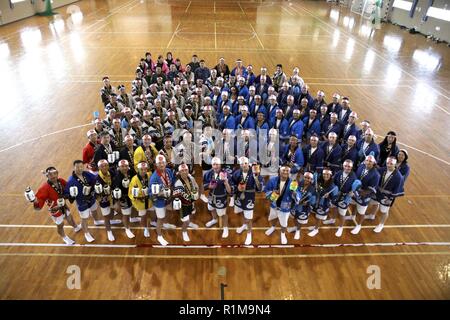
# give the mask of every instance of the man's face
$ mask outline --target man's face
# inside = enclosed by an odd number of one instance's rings
[[[74,169],[75,173],[80,174],[83,172],[84,168],[84,167],[83,163],[77,163],[74,167]]]
[[[348,145],[348,146],[353,147],[355,145],[356,141],[356,140],[355,138],[351,138],[349,137],[347,141]]]
[[[395,169],[396,163],[395,161],[387,161],[387,167],[389,171],[393,171]]]
[[[290,171],[288,167],[282,167],[280,170],[280,177],[284,180],[288,179],[289,177],[289,175]]]
[[[350,173],[352,171],[353,165],[349,162],[344,162],[343,169],[344,167],[344,172],[346,173]]]
[[[101,165],[99,169],[100,169],[100,170],[103,174],[107,174],[109,170],[109,164],[104,164],[102,165]]]
[[[103,145],[108,145],[110,142],[110,138],[109,134],[107,135],[102,136],[102,140],[101,141]]]
[[[150,138],[147,136],[146,135],[143,139],[143,144],[145,147],[149,147],[151,143],[151,138]]]
[[[172,138],[167,137],[164,141],[165,141],[165,147],[172,147]]]
[[[180,176],[185,179],[186,178],[188,177],[189,173],[189,172],[188,168],[183,169],[179,170]]]
[[[332,135],[329,135],[328,138],[329,143],[332,145],[334,145],[336,142],[336,136]]]
[[[157,165],[158,170],[163,171],[164,171],[166,167],[166,163],[164,161],[160,161]]]
[[[110,85],[110,80],[109,79],[105,79],[104,81],[103,79],[104,86],[107,87]]]
[[[48,179],[52,182],[56,182],[58,178],[58,172],[55,170],[51,170],[48,174]]]
[[[115,129],[119,129],[120,127],[120,121],[113,121],[113,124]]]
[[[365,141],[367,142],[371,142],[373,138],[373,135],[369,133],[366,133],[365,136]]]
[[[125,142],[127,147],[130,148],[133,146],[133,139],[127,139]]]
[[[314,137],[313,136],[310,140],[311,147],[317,147],[318,143],[318,139]]]
[[[96,143],[97,141],[97,133],[93,133],[95,134],[91,134],[89,138],[89,141],[93,143]]]
[[[367,158],[364,162],[366,166],[367,169],[372,169],[374,165],[374,163],[368,159]]]
[[[200,67],[203,68],[205,67],[205,62],[200,62]]]
[[[215,164],[212,164],[212,168],[213,168],[215,172],[217,172],[221,170],[221,165],[217,163],[213,163]]]
[[[245,172],[247,172],[249,169],[249,164],[247,160],[246,162],[242,163],[241,166],[242,170]]]
[[[127,174],[129,170],[129,166],[127,165],[121,165],[123,166],[119,166],[119,169],[121,173],[125,175]]]

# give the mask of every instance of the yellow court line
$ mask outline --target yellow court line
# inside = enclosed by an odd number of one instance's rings
[[[156,255],[152,254],[148,255],[138,255],[116,254],[112,255],[108,254],[73,254],[51,253],[0,253],[0,257],[65,257],[94,258],[128,258],[139,259],[210,259],[214,260],[227,259],[236,259],[240,260],[251,259],[285,259],[328,258],[353,257],[395,256],[414,256],[437,255],[445,255],[450,256],[450,251],[438,251],[434,252],[388,252],[366,253],[327,254],[300,254],[278,255]]]

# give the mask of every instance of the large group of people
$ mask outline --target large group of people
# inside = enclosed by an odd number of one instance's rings
[[[183,242],[190,242],[190,231],[199,228],[195,222],[196,202],[204,201],[211,216],[205,227],[210,228],[221,220],[222,238],[229,237],[228,210],[242,215],[242,224],[235,229],[238,234],[246,232],[245,245],[252,245],[252,224],[257,198],[265,202],[270,209],[259,202],[256,215],[268,217],[267,237],[275,233],[277,222],[280,226],[280,243],[287,244],[287,233],[294,233],[294,240],[300,239],[301,226],[310,222],[309,237],[317,235],[322,224],[338,224],[335,236],[342,236],[345,220],[354,220],[355,226],[350,233],[358,234],[364,221],[377,219],[376,214],[381,213],[375,232],[381,232],[396,198],[403,195],[404,184],[409,174],[408,151],[398,148],[396,133],[390,130],[381,143],[377,143],[369,119],[357,124],[358,116],[352,109],[349,97],[334,93],[327,103],[324,92],[320,90],[313,96],[296,66],[289,77],[281,64],[276,65],[273,75],[263,66],[257,75],[253,67],[238,59],[231,68],[222,57],[212,69],[195,54],[185,66],[169,52],[154,59],[148,51],[138,64],[130,90],[123,84],[113,87],[108,77],[104,76],[100,96],[105,112],[105,117],[95,119],[93,126],[87,133],[87,143],[82,151],[82,159],[73,161],[73,173],[67,180],[61,179],[55,166],[44,170],[47,179],[35,194],[31,189],[26,192],[27,199],[39,210],[46,204],[64,242],[68,244],[75,242],[64,233],[64,218],[77,232],[83,230],[87,242],[95,241],[87,226],[91,215],[96,225],[104,225],[110,242],[115,240],[111,224],[122,224],[128,238],[134,238],[130,223],[141,222],[144,237],[150,237],[150,226],[155,226],[157,241],[164,246],[168,243],[163,233],[176,228],[168,219],[172,214],[179,213]],[[75,203],[81,219],[80,226],[74,222],[67,201]],[[219,139],[213,132],[222,133]]]

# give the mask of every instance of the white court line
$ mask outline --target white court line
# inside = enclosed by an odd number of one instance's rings
[[[374,47],[369,46],[357,38],[354,37],[343,28],[338,28],[340,32],[347,36],[347,37],[352,39],[365,49],[369,49],[375,52],[377,56],[389,64],[393,64],[397,67],[403,72],[407,75],[419,82],[423,82],[423,81],[419,79],[412,74],[403,69],[402,67],[386,58],[379,50]],[[334,30],[339,26],[334,26],[323,20],[319,17],[312,13],[308,10],[298,5],[298,8],[302,10],[308,14],[312,17]],[[427,86],[434,91],[448,100],[450,100],[450,97],[444,95],[441,91],[430,86],[425,83],[423,85]],[[290,7],[291,9],[295,10],[294,8]],[[326,30],[330,33],[330,31]]]
[[[245,255],[219,255],[215,254],[211,255],[159,255],[154,254],[144,255],[120,254],[90,254],[84,253],[80,254],[62,253],[41,253],[37,252],[33,253],[0,253],[0,256],[11,257],[68,257],[72,258],[76,257],[81,258],[111,258],[144,259],[180,259],[184,260],[189,259],[236,259],[240,260],[249,259],[273,259],[275,258],[284,259],[317,258],[335,258],[364,257],[387,256],[410,256],[441,255],[450,256],[450,251],[440,252],[442,251],[431,251],[429,252],[384,252],[362,253],[351,253],[329,254],[297,254]]]
[[[385,225],[384,228],[387,229],[420,228],[450,228],[450,224],[415,224],[413,225]],[[0,228],[26,228],[49,229],[56,229],[55,225],[37,225],[23,224],[25,225],[17,224],[0,224]],[[207,228],[205,227],[200,227],[197,229],[188,229],[195,231],[197,230],[202,231],[209,230],[213,231],[222,230],[222,228],[216,227]],[[321,226],[320,229],[322,230],[333,229],[337,229],[339,226]],[[268,225],[267,227],[253,227],[252,230],[259,230],[264,231],[268,229]],[[104,226],[89,226],[89,229],[104,229]],[[365,225],[361,227],[364,229],[372,229],[376,226]],[[120,226],[111,226],[112,229],[122,230],[124,228]],[[137,230],[143,230],[145,227],[130,227],[130,229]],[[344,226],[343,229],[353,229],[355,226]],[[63,228],[72,229],[73,227],[66,224]],[[234,230],[239,229],[236,227],[230,227],[229,230]],[[304,230],[308,230],[309,227],[300,227]],[[180,230],[183,228],[177,227],[176,230]],[[149,227],[149,229],[157,229],[154,227]],[[275,228],[278,230],[281,228],[277,227]]]
[[[450,246],[450,242],[390,242],[368,243],[341,243],[319,244],[289,244],[283,245],[279,244],[245,245],[232,244],[218,245],[199,245],[195,244],[177,245],[170,245],[164,246],[157,244],[131,244],[127,245],[119,244],[76,244],[70,245],[62,243],[13,243],[0,243],[0,247],[69,247],[92,248],[112,248],[116,249],[131,248],[146,248],[169,249],[221,249],[240,248],[253,249],[276,248],[296,248],[303,247],[326,248],[353,247],[383,247],[406,246]]]
[[[289,15],[294,16],[294,14],[285,8],[283,7],[285,6],[281,6],[281,9],[288,13]]]
[[[216,1],[214,1],[214,8],[213,11],[215,15],[216,13]]]
[[[20,146],[24,144],[38,140],[42,138],[46,137],[60,133],[87,126],[94,125],[91,123],[87,123],[89,124],[85,124],[72,127],[64,129],[59,130],[51,133],[45,134],[39,137],[34,138],[23,141],[15,145],[8,147],[4,149],[0,150],[0,153],[4,152],[9,150]]]
[[[179,27],[181,23],[181,20],[177,25],[177,26],[174,32],[173,33],[173,34],[166,47],[166,49],[168,49],[176,34]]]
[[[185,13],[187,13],[189,9],[192,2],[193,1],[190,1],[186,9],[185,8]]]

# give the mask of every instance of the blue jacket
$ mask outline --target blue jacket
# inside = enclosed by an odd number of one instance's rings
[[[296,199],[294,207],[292,211],[295,217],[305,221],[308,217],[308,216],[316,201],[316,194],[314,186],[314,182],[308,187],[304,190],[303,189],[304,184],[304,180],[300,181],[300,182],[296,191]]]
[[[303,149],[303,154],[305,162],[305,165],[306,171],[316,172],[315,171],[323,168],[323,165],[324,153],[321,147],[319,145],[317,148],[314,152],[315,153],[311,153],[311,147],[312,146],[308,145]]]
[[[271,208],[278,209],[283,212],[290,212],[293,204],[297,196],[296,190],[291,190],[290,187],[292,181],[289,177],[285,184],[285,191],[282,197],[280,202],[280,206],[277,205],[277,201],[271,201]],[[280,186],[279,182],[281,177],[275,176],[270,178],[264,189],[265,195],[266,193],[266,198],[270,199],[272,192],[276,190],[280,192],[283,190],[279,190]]]
[[[357,179],[357,177],[354,171],[350,172],[346,179],[343,178],[343,172],[345,171],[341,170],[335,174],[333,179],[335,184],[338,188],[338,194],[332,203],[342,209],[346,209],[348,206],[351,200],[350,192],[355,192],[361,185],[361,181]]]
[[[292,157],[289,156],[290,145],[289,144],[285,146],[280,160],[281,164],[287,164],[292,163],[291,172],[293,174],[297,173],[304,165],[304,160],[303,153],[301,147],[297,147]]]
[[[387,167],[383,167],[377,169],[380,176],[379,184],[377,189],[376,200],[381,201],[387,199],[390,201],[385,204],[387,204],[395,198],[404,195],[404,179],[402,175],[398,169],[395,170],[388,179],[385,179],[385,175],[387,171]]]
[[[163,197],[157,196],[156,194],[152,194],[152,185],[156,184],[161,186],[160,187],[160,192],[165,185],[163,182],[162,178],[158,175],[158,171],[156,169],[151,176],[149,181],[148,192],[149,192],[149,196],[154,198],[156,200],[153,200],[153,205],[157,208],[163,208],[167,205],[169,204],[167,199]],[[169,179],[169,183],[168,187],[172,189],[175,182],[175,177],[173,171],[170,169],[166,168],[166,174]]]
[[[221,114],[220,117],[220,119],[218,125],[220,130],[227,129],[233,129],[233,131],[236,127],[235,121],[235,117],[231,114],[229,114],[226,118],[225,115]]]
[[[341,149],[342,149],[341,159],[341,163],[348,159],[353,161],[354,168],[356,168],[358,159],[358,150],[355,144],[351,149],[348,149],[348,145],[347,144],[343,144]]]
[[[70,198],[68,199],[74,199],[70,197],[70,189],[72,186],[76,186],[78,190],[78,194],[75,199],[78,211],[83,211],[89,208],[94,204],[96,200],[94,187],[96,182],[97,176],[84,170],[82,174],[91,190],[90,191],[89,195],[85,196],[83,194],[83,185],[79,182],[74,173],[70,176],[65,187],[64,194]]]
[[[303,136],[304,124],[301,119],[296,120],[292,119],[291,120],[288,124],[288,130],[287,135],[290,136],[294,135],[299,139],[297,140],[301,141]]]
[[[247,117],[241,125],[241,122],[242,116],[240,113],[236,118],[235,122],[236,126],[235,129],[254,129],[255,127],[255,121],[253,117],[249,115]]]
[[[370,200],[376,193],[380,178],[380,175],[377,169],[373,168],[365,175],[363,173],[366,168],[365,164],[363,162],[358,168],[356,172],[357,179],[361,181],[361,185],[359,189],[355,193],[354,198],[357,203],[364,206],[367,205]],[[365,194],[361,194],[361,190],[367,193]]]
[[[309,116],[305,116],[307,117],[303,118],[304,128],[304,137],[305,135],[307,142],[313,134],[315,134],[319,137],[321,132],[320,123],[318,119],[314,119],[310,126],[309,123]]]
[[[276,127],[276,118],[274,118],[270,123],[270,128],[273,128],[278,129],[279,133],[279,137],[281,141],[284,141],[288,139],[289,137],[288,133],[289,125],[288,121],[284,118],[281,121],[278,127]]]
[[[245,191],[241,192],[239,191],[238,186],[243,179],[242,170],[237,168],[232,174],[231,183],[235,197],[234,201],[236,206],[245,210],[253,210],[255,202],[255,196],[256,192],[260,192],[264,189],[263,183],[263,179],[261,175],[256,176],[259,183],[259,189],[257,186],[251,169],[249,170],[247,178]],[[244,199],[240,199],[242,195]]]
[[[324,142],[321,146],[324,152],[324,162],[322,166],[331,168],[332,171],[335,172],[340,169],[341,165],[342,148],[337,142],[331,150],[331,152],[328,152],[329,142]]]
[[[365,140],[363,139],[357,142],[358,154],[359,161],[361,162],[365,160],[366,156],[370,155],[374,156],[376,161],[378,162],[379,154],[379,148],[378,143],[377,145],[373,139],[366,148],[366,149],[363,148]]]

